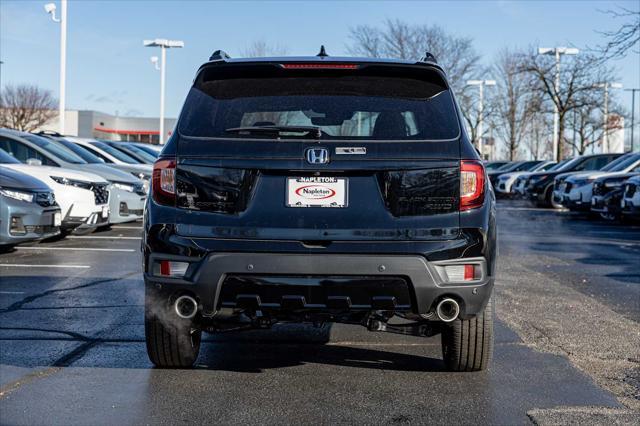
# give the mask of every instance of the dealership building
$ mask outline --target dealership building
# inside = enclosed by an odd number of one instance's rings
[[[65,116],[65,134],[72,136],[120,141],[132,141],[158,144],[160,122],[159,118],[136,117],[112,115],[92,110],[67,110]],[[171,135],[177,121],[175,118],[165,118],[164,128],[166,132],[165,140]],[[39,130],[59,131],[57,114],[50,122]]]

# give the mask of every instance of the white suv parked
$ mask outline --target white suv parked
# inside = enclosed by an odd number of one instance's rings
[[[108,188],[109,182],[101,177],[94,174],[62,168],[37,165],[22,164],[0,148],[0,163],[4,167],[24,173],[42,181],[53,190],[57,202],[61,209],[62,220],[61,229],[62,233],[69,233],[73,231],[80,233],[90,232],[98,226],[108,224],[109,214],[109,193]]]

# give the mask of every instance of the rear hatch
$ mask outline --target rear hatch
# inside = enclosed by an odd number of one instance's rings
[[[228,63],[208,64],[201,69],[188,96],[178,124],[176,172],[177,233],[186,237],[304,241],[359,240],[435,240],[456,238],[459,230],[460,178],[460,127],[453,98],[441,71],[425,65],[329,62]]]

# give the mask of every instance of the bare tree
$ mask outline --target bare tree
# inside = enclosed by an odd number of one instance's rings
[[[356,55],[372,57],[385,57],[416,60],[424,56],[427,51],[433,54],[446,71],[450,82],[457,94],[462,91],[466,80],[478,69],[479,57],[473,47],[472,39],[467,37],[458,37],[448,34],[440,26],[420,25],[414,25],[398,20],[387,20],[381,27],[365,25],[357,26],[350,29],[351,44],[347,46],[349,53]]]
[[[551,141],[549,137],[549,129],[551,122],[549,114],[544,111],[536,110],[534,109],[531,115],[530,120],[524,140],[524,147],[528,150],[531,157],[535,160],[539,160],[545,158],[547,154],[551,151]]]
[[[51,120],[56,114],[57,101],[53,96],[51,91],[43,89],[33,85],[19,85],[17,86],[7,85],[0,94],[0,127],[5,127],[30,132],[42,126]]]
[[[496,124],[496,131],[506,145],[508,159],[512,161],[516,159],[521,142],[524,138],[532,115],[540,108],[539,100],[533,99],[534,96],[531,91],[532,83],[530,75],[523,72],[521,62],[522,54],[505,48],[500,52],[493,68],[493,73],[497,81],[497,92],[494,98],[494,120]]]
[[[471,140],[475,144],[480,138],[489,134],[491,127],[489,123],[495,109],[494,97],[485,88],[482,112],[479,107],[479,92],[475,86],[461,91],[457,98],[461,111],[464,120]],[[485,123],[482,130],[482,134],[480,134],[480,122]]]
[[[256,40],[247,47],[240,52],[243,57],[256,57],[279,56],[283,56],[288,53],[288,49],[286,46],[276,45],[270,45],[263,40]]]
[[[573,133],[573,137],[567,140],[567,144],[573,148],[580,155],[585,154],[589,148],[601,143],[605,135],[610,136],[619,129],[615,124],[610,122],[605,125],[604,118],[602,100],[597,92],[585,94],[590,98],[582,102],[583,108],[575,109],[568,117],[568,124]],[[621,117],[622,115],[620,106],[613,103],[609,107],[609,118],[611,122],[613,117]]]
[[[567,115],[574,109],[579,109],[589,104],[589,96],[583,96],[589,92],[593,92],[599,85],[613,80],[613,73],[600,59],[598,55],[584,54],[578,55],[566,60],[562,63],[559,87],[556,89],[554,82],[555,78],[555,59],[546,55],[539,55],[533,50],[529,53],[523,56],[521,70],[529,73],[534,77],[533,90],[543,94],[547,102],[556,106],[559,118],[557,157],[560,161],[568,153],[565,134]]]
[[[617,10],[607,10],[605,13],[617,19],[623,19],[626,21],[615,31],[610,31],[600,32],[607,40],[606,44],[594,49],[602,55],[604,59],[617,58],[625,56],[628,51],[633,49],[634,53],[640,53],[640,11],[633,11],[619,6]]]

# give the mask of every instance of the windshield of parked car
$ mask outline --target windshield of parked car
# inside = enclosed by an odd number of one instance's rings
[[[91,141],[90,144],[109,154],[116,159],[128,164],[140,164],[140,162],[128,155],[118,150],[103,142],[97,141]]]
[[[10,155],[5,151],[2,149],[0,149],[0,164],[20,164],[20,162]]]
[[[88,163],[93,164],[103,164],[104,161],[86,149],[72,142],[65,139],[57,139],[56,142],[59,143],[79,156]]]
[[[543,162],[538,164],[532,169],[531,170],[532,172],[545,171],[550,170],[557,165],[557,163],[549,162]]]
[[[154,157],[154,161],[158,156],[160,151],[153,148],[149,146],[145,146],[145,144],[136,144],[130,143],[130,145],[133,145],[146,152],[150,155]]]
[[[156,158],[144,150],[132,144],[124,144],[124,145],[123,149],[128,150],[135,154],[136,155],[142,160],[147,163],[151,163],[155,162]]]
[[[509,163],[495,162],[485,163],[485,168],[488,172],[489,171],[497,170],[502,167],[506,164],[508,164]]]
[[[623,171],[636,162],[640,159],[640,154],[628,154],[618,158],[605,166],[600,170],[603,171],[614,172]]]
[[[326,70],[283,71],[272,66],[243,67],[222,79],[218,74],[219,69],[203,71],[189,93],[179,121],[179,132],[186,136],[218,138],[242,138],[281,139],[313,136],[323,140],[445,140],[457,138],[460,132],[453,97],[440,76],[432,70],[426,69],[402,71],[375,72],[371,69],[358,75],[358,71],[341,72]],[[267,126],[290,127],[291,129],[265,131]],[[304,127],[320,130],[314,132]]]
[[[33,135],[27,135],[22,137],[62,160],[69,163],[76,164],[86,164],[87,162],[77,155],[65,147],[50,140],[44,137]]]

